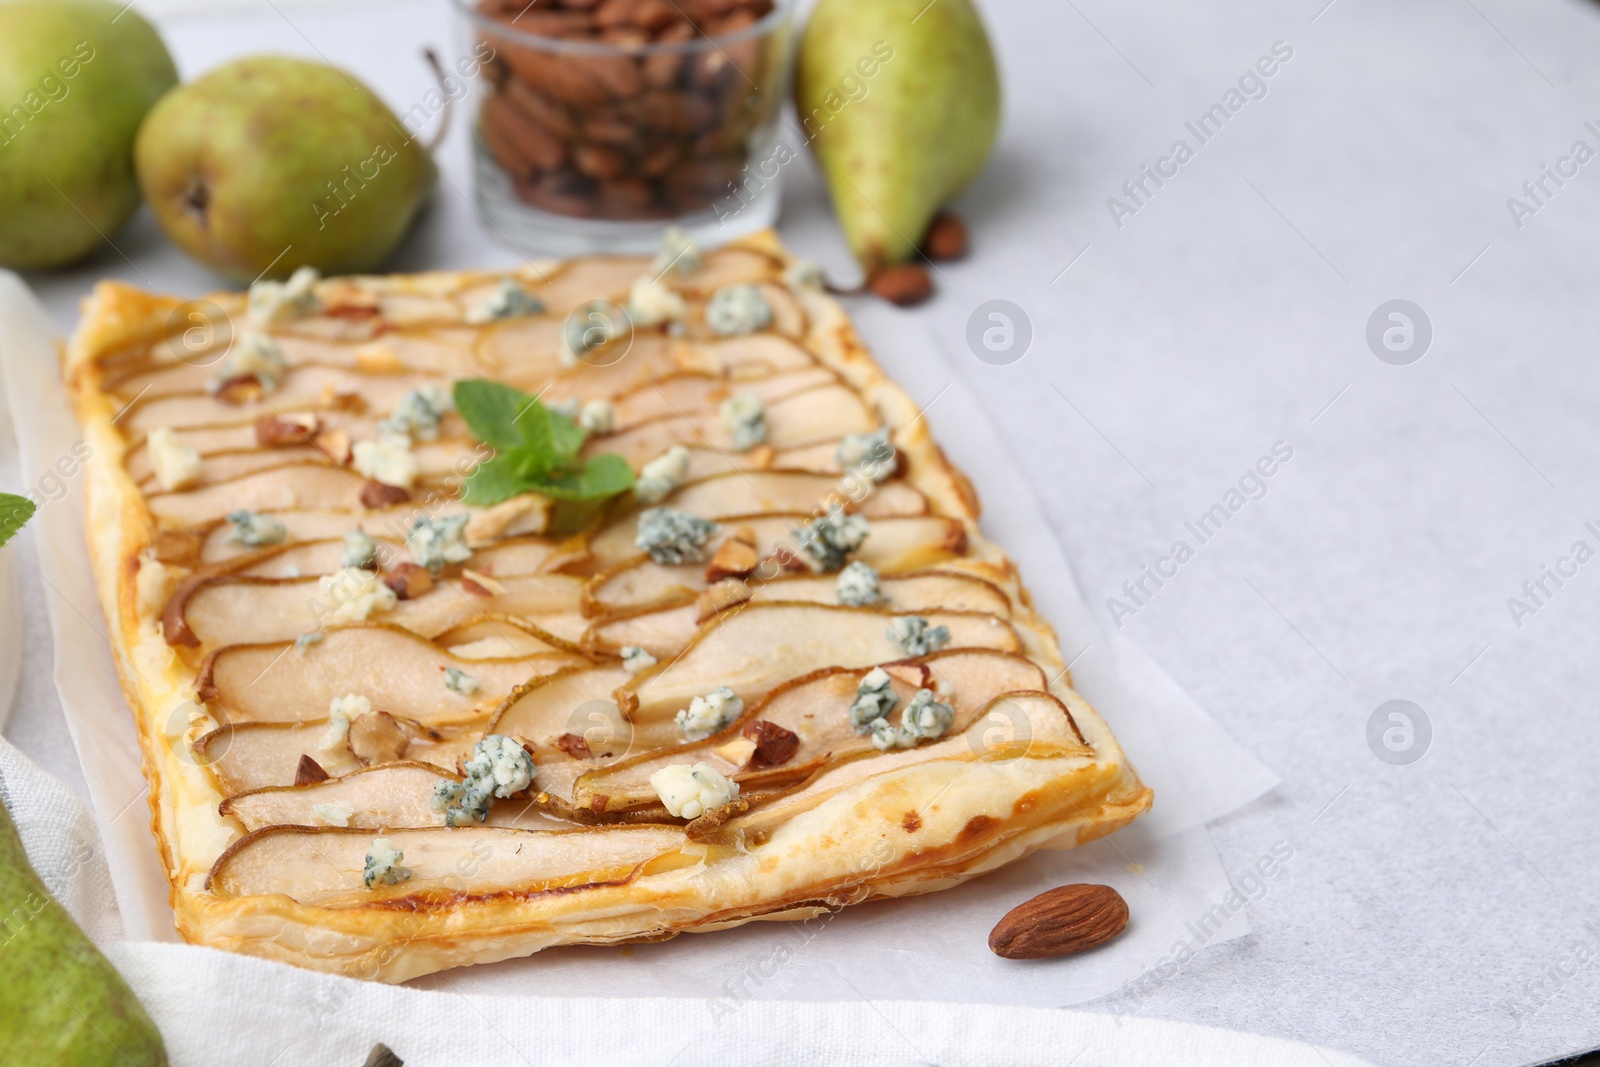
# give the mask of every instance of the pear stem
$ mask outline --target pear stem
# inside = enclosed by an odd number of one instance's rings
[[[430,47],[423,50],[425,58],[433,71],[441,93],[445,101],[440,124],[430,141],[424,147],[431,156],[447,136],[450,127],[453,110],[453,100],[446,88],[446,77],[441,64],[434,50]]]

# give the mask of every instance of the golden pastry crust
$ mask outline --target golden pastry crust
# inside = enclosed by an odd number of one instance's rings
[[[977,530],[978,503],[968,480],[945,459],[910,397],[885,376],[864,348],[839,304],[816,287],[784,286],[779,272],[792,262],[771,234],[762,234],[708,256],[705,270],[676,284],[697,307],[718,283],[758,279],[801,328],[768,358],[766,381],[806,367],[781,363],[798,351],[839,378],[892,433],[902,467],[869,504],[893,522],[916,523],[915,512],[957,525],[962,552],[942,554],[939,574],[980,578],[1007,599],[991,648],[1015,648],[1047,681],[968,710],[968,731],[907,752],[823,760],[808,782],[793,782],[693,829],[657,813],[629,826],[600,805],[598,824],[564,839],[523,825],[398,830],[421,863],[414,881],[367,891],[346,869],[373,829],[268,825],[251,832],[218,805],[244,790],[217,737],[290,736],[306,718],[256,728],[198,680],[220,649],[172,644],[162,618],[175,591],[211,574],[234,596],[233,574],[267,574],[274,552],[246,555],[221,546],[211,497],[158,491],[138,453],[155,420],[177,412],[189,434],[216,434],[220,495],[283,493],[329,463],[312,455],[275,468],[259,449],[227,447],[242,414],[207,423],[208,399],[165,387],[129,398],[135,385],[198,380],[173,353],[181,302],[108,281],[94,289],[66,354],[63,374],[94,453],[87,484],[91,557],[123,688],[137,721],[155,835],[169,879],[177,927],[186,940],[391,983],[463,964],[523,956],[552,945],[621,943],[717,929],[756,919],[800,919],[823,907],[945,888],[1043,847],[1072,847],[1116,830],[1148,808],[1151,799],[1100,716],[1072,690],[1052,629],[1035,612],[1012,562]],[[464,326],[462,310],[506,274],[452,272],[322,282],[323,312],[282,333],[292,368],[338,380],[355,373],[369,393],[422,371],[438,379],[523,376],[522,356],[494,326]],[[528,618],[513,632],[406,601],[408,613],[381,640],[417,642],[415,660],[444,665],[477,641],[499,654],[470,661],[490,682],[535,662],[557,685],[563,669],[599,672],[614,654],[556,631],[594,612],[604,546],[596,534],[586,565],[551,558],[551,572],[521,581],[515,596],[568,597],[568,574],[585,579],[571,609]],[[551,309],[520,327],[529,346],[547,345],[562,312],[593,296],[622,301],[641,261],[588,260],[527,265],[512,274]],[[450,715],[404,720],[413,756],[453,768],[450,731],[516,704],[521,687]],[[645,354],[680,374],[747,375],[738,350],[659,336]],[[309,849],[343,872],[329,886],[271,861]],[[753,604],[744,619],[782,619],[795,609],[775,582],[777,604]],[[499,597],[482,574],[451,578],[456,593]],[[623,686],[618,705],[651,701],[649,673]],[[537,537],[494,542],[511,553],[554,551]],[[381,639],[328,628],[328,658],[349,642]],[[337,413],[352,405],[326,389],[308,410]],[[239,294],[207,298],[228,315],[244,317]],[[526,870],[516,865],[524,847],[552,858]],[[563,774],[550,754],[535,789]],[[266,577],[250,589],[293,586],[294,578]],[[559,815],[563,808],[539,791],[533,805]],[[699,629],[704,636],[738,612],[714,616]],[[218,625],[228,633],[231,601],[221,602]],[[227,656],[247,657],[247,643],[228,642]],[[315,551],[295,534],[286,550]],[[601,658],[590,668],[577,648]]]

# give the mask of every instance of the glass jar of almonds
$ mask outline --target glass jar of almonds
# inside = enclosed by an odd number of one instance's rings
[[[466,49],[482,60],[485,77],[473,101],[473,147],[478,205],[492,226],[526,251],[557,255],[646,251],[657,247],[664,224],[675,223],[700,244],[718,244],[774,223],[783,168],[796,154],[777,134],[791,66],[792,0],[456,0]]]

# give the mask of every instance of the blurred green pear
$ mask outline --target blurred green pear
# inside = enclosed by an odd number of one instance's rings
[[[73,263],[103,245],[134,213],[140,200],[133,168],[133,142],[141,120],[157,99],[178,81],[176,69],[159,35],[139,14],[108,0],[0,0],[0,265],[34,270]]]

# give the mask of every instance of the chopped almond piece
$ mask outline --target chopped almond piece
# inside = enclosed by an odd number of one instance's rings
[[[244,374],[228,378],[219,383],[214,393],[214,397],[221,402],[232,404],[243,404],[257,401],[263,398],[265,393],[258,378],[253,374]]]
[[[256,442],[259,446],[267,448],[299,445],[309,442],[318,434],[322,427],[321,419],[313,414],[290,416],[280,416],[273,413],[259,416],[255,425]]]
[[[378,509],[405,502],[410,498],[409,492],[402,488],[370,480],[363,486],[360,496],[361,504],[370,509]]]
[[[395,593],[398,599],[403,600],[415,599],[431,591],[434,585],[433,577],[426,568],[411,562],[401,562],[395,566],[384,579],[385,584]]]
[[[321,452],[331,462],[340,466],[349,466],[352,456],[352,443],[348,433],[342,430],[327,430],[318,433],[311,439],[311,444]]]
[[[586,739],[579,735],[571,733],[564,733],[557,738],[556,744],[559,749],[569,756],[576,759],[588,759],[592,757],[592,752]]]
[[[302,754],[296,771],[295,784],[297,786],[317,783],[328,780],[329,775],[316,760],[307,754]]]
[[[461,579],[461,585],[464,590],[473,595],[489,597],[503,595],[507,590],[505,585],[482,573],[469,569],[463,569]]]
[[[737,531],[720,545],[707,567],[705,574],[708,583],[715,583],[725,578],[747,576],[760,562],[755,534],[745,527]]]
[[[696,622],[703,622],[720,612],[750,600],[753,592],[747,583],[738,578],[727,578],[715,583],[699,594],[696,600]]]
[[[712,749],[717,755],[736,767],[742,768],[756,752],[758,747],[755,741],[747,737],[740,737]]]
[[[387,712],[378,711],[359,715],[350,722],[347,744],[353,756],[364,765],[392,762],[403,759],[409,743],[408,739],[395,718]]]
[[[403,372],[406,368],[393,349],[385,344],[369,344],[358,348],[354,354],[355,367],[359,370],[367,373],[380,374],[393,374]]]
[[[323,409],[344,411],[354,414],[364,413],[367,409],[366,401],[357,393],[339,390],[331,384],[324,387],[319,400]]]
[[[758,719],[747,724],[740,733],[755,743],[754,755],[758,763],[768,766],[776,766],[788,762],[795,754],[799,747],[799,738],[796,733],[771,721]]]

